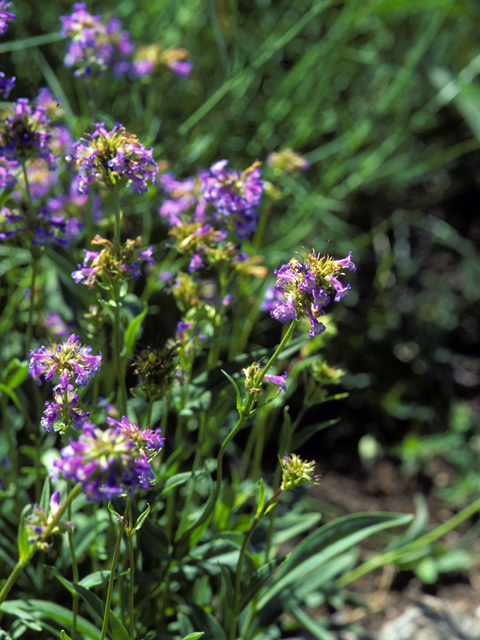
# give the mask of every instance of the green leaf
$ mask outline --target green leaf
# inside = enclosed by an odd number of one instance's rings
[[[73,615],[71,611],[59,605],[47,601],[39,600],[15,600],[5,602],[0,605],[0,611],[12,615],[29,615],[39,623],[45,618],[56,621],[62,625],[73,626]],[[77,615],[77,631],[81,634],[83,634],[92,640],[98,640],[100,636],[100,630],[82,617]]]
[[[232,570],[228,567],[220,564],[221,573],[223,582],[226,590],[226,597],[227,606],[230,611],[233,611],[234,603],[234,595],[233,584],[235,580],[235,577]]]
[[[204,634],[205,636],[205,632],[193,632],[184,637],[182,640],[197,640],[203,636]]]
[[[240,613],[256,595],[260,589],[284,560],[284,556],[270,561],[266,564],[262,566],[251,576],[250,580],[243,590],[240,601],[240,607],[238,613]]]
[[[259,481],[259,492],[258,505],[256,514],[255,518],[260,518],[262,515],[262,513],[265,501],[265,488],[264,483],[262,477]]]
[[[28,374],[29,360],[20,361],[18,358],[13,358],[8,365],[2,374],[2,381],[12,390],[24,382]]]
[[[143,311],[130,322],[125,332],[124,339],[124,348],[121,354],[121,357],[128,355],[132,355],[135,342],[143,320],[147,314],[148,310],[148,304],[145,304]]]
[[[258,610],[262,609],[267,603],[285,588],[293,583],[301,576],[312,571],[341,553],[351,548],[365,538],[384,529],[409,523],[414,517],[408,514],[370,513],[360,513],[342,517],[322,527],[311,534],[297,546],[284,563],[276,576],[271,588],[263,597],[258,604]],[[311,561],[315,556],[315,562]]]
[[[169,544],[167,536],[164,530],[150,519],[147,519],[138,533],[138,539],[140,544],[150,554],[159,559],[168,561],[172,559],[169,550]]]
[[[278,545],[283,544],[292,538],[315,526],[321,519],[322,515],[318,513],[299,514],[297,513],[293,519],[294,524],[291,526],[285,527],[274,532],[272,539],[272,545]]]
[[[102,600],[92,592],[77,584],[71,582],[62,576],[55,567],[44,565],[45,570],[54,575],[68,591],[74,595],[78,595],[85,603],[92,616],[101,626],[104,618],[105,610],[104,604]],[[111,628],[113,637],[117,640],[130,640],[129,635],[127,631],[122,623],[114,612],[110,610],[109,620],[109,624]]]
[[[189,602],[189,606],[191,607],[196,626],[204,630],[204,632],[207,636],[208,640],[227,640],[226,635],[219,623],[213,615],[205,611],[204,609],[193,602]]]
[[[62,629],[60,633],[60,636],[61,640],[72,640],[70,636]]]
[[[18,538],[17,536],[19,557],[22,562],[26,564],[29,560],[33,554],[34,550],[28,541],[28,534],[27,530],[25,526],[25,518],[32,508],[32,504],[27,504],[23,509],[21,513],[18,531]]]
[[[110,572],[106,570],[94,572],[88,575],[81,579],[78,585],[83,587],[87,589],[97,586],[104,583],[108,581],[110,576]]]
[[[199,476],[205,473],[205,470],[200,470],[198,471],[184,472],[176,474],[171,476],[165,481],[162,491],[160,495],[162,497],[175,487],[182,485],[189,481],[189,480]]]
[[[303,429],[294,435],[292,440],[291,449],[292,451],[296,451],[312,437],[318,432],[333,425],[338,423],[340,420],[340,418],[336,418],[327,421],[312,425]]]
[[[136,524],[133,530],[135,532],[140,530],[150,511],[150,506],[148,503],[146,509],[143,513],[138,516]]]
[[[416,575],[423,583],[430,584],[435,584],[438,578],[438,570],[435,561],[432,557],[428,556],[429,557],[424,558],[413,566],[413,569]]]
[[[237,403],[237,410],[240,410],[242,404],[241,395],[237,384],[235,380],[227,373],[222,369],[222,372],[227,378],[231,383],[234,388],[236,393]]]
[[[333,635],[329,632],[323,624],[315,620],[308,614],[304,611],[298,607],[291,610],[299,622],[303,625],[306,630],[319,640],[335,640]]]

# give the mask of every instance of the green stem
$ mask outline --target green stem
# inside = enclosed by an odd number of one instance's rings
[[[117,294],[115,297],[113,337],[114,364],[118,382],[118,390],[117,405],[121,416],[126,415],[126,405],[127,395],[125,383],[125,378],[121,361],[120,352],[121,354],[120,307],[120,300]]]
[[[120,236],[121,216],[119,194],[119,188],[114,188],[113,192],[114,204],[115,218],[114,241],[114,250],[117,257],[119,257],[121,244],[120,243]]]
[[[230,630],[230,640],[235,640],[237,624],[237,619],[240,612],[239,608],[240,604],[240,587],[243,562],[248,544],[253,533],[258,524],[263,517],[270,506],[275,504],[278,497],[283,489],[280,487],[266,503],[261,511],[260,515],[256,515],[243,541],[238,560],[235,578],[234,600],[233,613]]]
[[[375,569],[395,562],[404,555],[420,549],[432,543],[445,535],[458,526],[478,511],[480,511],[480,497],[446,522],[419,538],[393,551],[378,555],[368,560],[358,567],[348,572],[336,581],[335,586],[338,588],[342,588],[364,575]]]
[[[129,624],[130,640],[134,640],[135,636],[135,620],[134,597],[135,562],[133,543],[133,532],[127,535],[127,541],[129,560],[129,566],[130,570],[129,579]],[[128,516],[130,525],[128,526],[132,526],[131,508]]]
[[[70,552],[72,560],[72,566],[73,580],[76,585],[79,581],[79,576],[78,565],[76,557],[73,539],[73,533],[70,529],[68,532],[68,539]],[[73,619],[72,636],[72,640],[75,640],[76,636],[77,623],[78,609],[79,599],[77,594],[73,594]],[[68,516],[70,520],[71,517],[71,510],[69,506],[69,511]]]
[[[25,566],[27,566],[36,549],[35,545],[31,545],[29,549],[29,555],[25,558],[20,558],[9,577],[7,581],[0,592],[0,605],[4,602],[8,595],[17,578]],[[44,537],[48,537],[56,526],[64,513],[82,489],[82,485],[79,484],[75,486],[67,497],[64,503],[60,505],[59,509],[46,529],[44,533]]]
[[[125,513],[122,518],[113,556],[107,593],[104,617],[101,633],[100,640],[104,640],[106,636],[113,592],[113,588],[115,577],[115,572],[119,557],[121,543],[126,523],[126,515],[129,511],[131,507],[131,500],[127,495],[127,503]]]
[[[33,334],[33,321],[35,297],[35,285],[38,269],[38,259],[32,255],[32,272],[30,290],[30,298],[29,313],[27,329],[26,340],[26,353],[27,358],[31,347],[32,338]]]

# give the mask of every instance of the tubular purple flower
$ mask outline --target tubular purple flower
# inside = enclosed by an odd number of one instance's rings
[[[48,347],[43,346],[36,350],[30,351],[29,373],[37,380],[43,375],[46,380],[51,380],[58,372],[59,376],[59,385],[62,390],[68,389],[69,380],[73,379],[76,384],[86,386],[91,377],[100,370],[102,357],[101,351],[97,356],[91,355],[91,346],[81,346],[79,338],[74,333],[67,340],[59,345],[55,343]]]
[[[3,94],[5,99],[7,99],[11,90],[14,88],[16,79],[15,77],[10,78],[6,78],[4,73],[0,71],[0,94],[4,93]]]
[[[212,203],[220,214],[233,220],[238,238],[245,238],[255,229],[258,216],[256,210],[260,202],[265,182],[260,180],[261,174],[260,163],[255,163],[244,171],[240,172],[225,168],[229,160],[222,160],[212,165],[209,171],[200,173],[201,191],[206,202]]]
[[[146,429],[141,430],[137,424],[132,422],[126,417],[126,416],[122,416],[121,422],[111,417],[107,417],[107,424],[111,427],[118,429],[119,432],[126,435],[135,443],[136,447],[140,450],[146,449],[152,451],[157,452],[164,446],[165,438],[161,436],[162,431],[159,427],[155,430]]]
[[[46,408],[41,423],[45,430],[49,432],[54,432],[55,424],[61,419],[60,431],[67,429],[70,425],[77,429],[84,425],[89,416],[89,412],[83,412],[76,406],[78,401],[78,395],[73,386],[69,383],[65,389],[58,385],[53,389],[54,402],[45,402]]]
[[[153,475],[145,451],[137,447],[131,436],[115,427],[104,430],[88,424],[84,428],[84,432],[76,442],[71,440],[69,444],[61,450],[61,459],[54,462],[54,468],[49,472],[55,482],[61,474],[65,480],[73,480],[81,484],[88,501],[99,503],[104,497],[107,501],[123,494],[131,496],[138,490],[148,489],[153,479]]]
[[[147,180],[156,185],[156,176],[158,168],[153,159],[153,149],[148,150],[141,144],[136,136],[127,132],[118,122],[110,132],[105,129],[103,122],[95,124],[95,132],[86,136],[72,145],[72,154],[65,159],[69,162],[75,162],[80,169],[82,178],[79,184],[79,192],[88,193],[89,185],[97,179],[110,189],[130,183],[133,188],[139,192],[148,192]]]
[[[16,15],[6,10],[9,7],[10,3],[8,0],[0,0],[0,36],[4,35],[8,28],[8,23],[15,19]]]
[[[167,63],[170,69],[177,75],[185,79],[189,78],[193,64],[191,61],[172,60]]]
[[[192,256],[188,269],[188,270],[191,274],[192,273],[196,271],[204,266],[204,264],[200,255],[196,253]]]
[[[264,378],[265,381],[272,383],[276,385],[285,392],[287,390],[286,381],[287,376],[287,372],[284,372],[284,374],[279,376],[268,374],[265,375]]]
[[[274,272],[277,280],[274,286],[275,297],[271,292],[263,304],[263,308],[270,310],[270,315],[281,322],[296,318],[300,320],[306,317],[310,320],[309,336],[313,337],[323,332],[326,328],[317,318],[323,314],[323,309],[330,301],[329,292],[335,293],[335,302],[343,300],[348,294],[351,284],[344,285],[336,278],[342,268],[348,268],[353,271],[355,270],[351,251],[345,260],[336,261],[326,256],[321,257],[313,251],[306,256],[305,263],[295,258]]]

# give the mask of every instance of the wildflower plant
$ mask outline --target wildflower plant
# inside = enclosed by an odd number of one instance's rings
[[[0,610],[9,614],[12,638],[34,630],[41,640],[56,634],[67,639],[95,638],[196,640],[204,633],[215,640],[254,640],[281,636],[282,614],[296,615],[299,625],[319,636],[319,625],[305,610],[312,593],[334,593],[334,580],[347,582],[355,559],[351,548],[368,535],[411,521],[410,515],[371,513],[346,516],[322,525],[303,498],[308,486],[319,484],[314,468],[322,469],[322,453],[308,463],[299,454],[318,427],[303,423],[307,409],[331,399],[324,387],[341,383],[342,372],[319,355],[327,339],[341,351],[346,346],[333,332],[336,302],[344,302],[355,284],[352,252],[341,260],[318,250],[327,240],[308,230],[300,241],[301,211],[289,217],[278,204],[283,195],[302,186],[300,174],[311,162],[290,148],[271,153],[264,164],[249,152],[242,158],[208,157],[208,143],[184,138],[185,157],[174,158],[180,174],[167,170],[170,148],[162,119],[172,107],[159,72],[165,68],[188,80],[193,65],[189,52],[179,45],[136,44],[115,16],[92,15],[81,1],[60,19],[61,35],[67,39],[66,68],[75,70],[65,94],[76,98],[59,106],[58,91],[42,90],[34,100],[19,97],[2,114],[0,125],[0,255],[0,296],[6,310],[0,311],[0,407],[4,431],[0,434],[2,534],[0,540]],[[141,128],[159,93],[166,98],[157,123]],[[6,1],[0,0],[0,32],[3,36],[14,17]],[[122,99],[131,100],[131,121],[115,122]],[[15,80],[0,73],[0,90],[6,100]],[[280,456],[274,468],[264,463],[270,449]],[[97,88],[104,90],[104,110],[98,118]],[[283,231],[286,238],[295,237],[295,247],[276,242]],[[115,83],[98,82],[107,72],[115,77]],[[72,143],[71,132],[91,131]],[[201,109],[182,130],[203,118]],[[10,533],[18,523],[18,543]],[[178,81],[186,93],[190,84]]]

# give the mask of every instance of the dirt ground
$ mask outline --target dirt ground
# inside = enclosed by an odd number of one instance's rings
[[[475,566],[464,572],[439,574],[439,580],[433,585],[422,584],[412,571],[397,571],[394,566],[390,565],[364,576],[347,587],[364,601],[365,607],[355,604],[344,606],[338,613],[326,605],[312,613],[322,617],[329,617],[330,621],[342,627],[347,624],[365,630],[368,636],[374,635],[384,623],[398,616],[425,594],[430,594],[454,604],[470,615],[480,617],[480,566]],[[351,475],[340,474],[336,471],[328,471],[322,476],[320,485],[312,489],[312,496],[325,504],[326,520],[339,515],[364,511],[385,511],[407,513],[415,513],[414,495],[419,492],[425,496],[429,511],[431,524],[440,524],[454,515],[452,508],[440,501],[435,495],[435,484],[447,482],[451,471],[444,463],[438,462],[431,488],[419,477],[405,478],[397,465],[387,459],[376,463],[369,471],[363,470]],[[476,520],[472,519],[443,538],[441,542],[453,549],[462,536],[469,530]],[[369,539],[362,544],[361,560],[363,561],[381,549],[381,542]],[[478,557],[480,542],[475,540],[470,546],[470,551]]]

